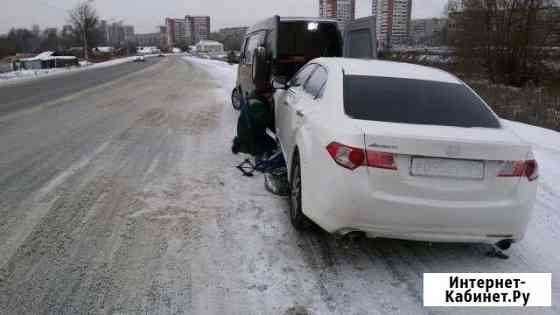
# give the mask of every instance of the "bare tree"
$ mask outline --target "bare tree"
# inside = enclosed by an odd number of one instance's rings
[[[1,59],[7,56],[13,55],[17,53],[17,50],[16,43],[12,40],[6,35],[0,35],[0,59]]]
[[[91,38],[93,38],[99,23],[99,18],[96,10],[91,3],[93,0],[89,0],[80,3],[73,9],[69,12],[70,23],[75,31],[78,33],[83,43],[84,55],[84,59],[88,60],[88,55],[89,45],[87,45],[91,43]]]
[[[456,48],[462,59],[478,60],[486,71],[489,78],[495,82],[502,82],[514,85],[522,85],[526,82],[535,78],[536,65],[540,63],[543,56],[543,49],[547,44],[547,39],[552,32],[548,28],[557,26],[558,22],[549,21],[545,18],[550,10],[554,8],[554,0],[460,0],[460,4],[453,0],[448,7],[449,24],[455,26],[450,30],[451,42]]]
[[[59,39],[58,30],[55,28],[47,28],[43,30],[41,37],[41,42],[40,46],[41,50],[57,51],[60,47],[59,43],[60,43]]]
[[[458,12],[461,10],[462,6],[462,0],[448,0],[444,7],[443,13],[443,17],[447,18],[449,17],[449,13]]]

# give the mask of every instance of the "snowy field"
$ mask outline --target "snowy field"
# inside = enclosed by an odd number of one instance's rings
[[[231,251],[226,261],[247,260],[249,272],[243,273],[233,273],[226,283],[250,283],[247,288],[255,291],[255,300],[246,301],[247,305],[262,303],[264,309],[273,310],[275,314],[290,305],[294,315],[298,310],[316,314],[560,314],[560,281],[557,276],[560,272],[560,255],[557,245],[560,241],[560,133],[511,121],[503,121],[504,125],[512,129],[522,138],[531,143],[540,166],[540,173],[538,198],[526,238],[508,251],[510,258],[506,260],[487,257],[488,246],[477,244],[437,244],[379,239],[350,243],[341,242],[322,232],[302,233],[294,232],[289,225],[287,200],[267,194],[263,187],[263,178],[259,176],[251,179],[244,178],[233,169],[227,176],[238,185],[231,193],[232,206],[257,206],[262,209],[256,216],[239,217],[234,213],[229,219],[238,223],[239,227],[233,234],[232,244],[241,241],[251,244],[238,251]],[[422,275],[426,272],[552,272],[552,308],[515,309],[511,308],[481,309],[465,309],[423,308],[422,303]],[[231,108],[230,94],[235,82],[237,67],[218,61],[185,57],[184,60],[206,71],[218,86],[216,92],[228,116],[229,130],[234,130],[237,113]],[[227,270],[245,270],[242,266],[226,266]],[[245,302],[239,301],[234,302],[237,308]],[[259,257],[260,263],[256,264],[252,257]],[[227,145],[229,139],[216,145]]]

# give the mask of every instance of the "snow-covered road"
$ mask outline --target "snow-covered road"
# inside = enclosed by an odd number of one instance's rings
[[[237,253],[241,257],[251,257],[249,261],[253,267],[254,255],[265,256],[266,265],[255,265],[261,272],[252,272],[248,275],[238,274],[240,279],[248,280],[246,276],[266,285],[267,297],[264,302],[268,310],[293,305],[301,305],[317,314],[339,313],[344,314],[473,314],[510,314],[521,313],[544,314],[558,314],[560,309],[557,304],[560,299],[560,281],[556,275],[560,274],[560,253],[557,248],[560,241],[560,133],[515,122],[503,121],[524,139],[533,144],[535,153],[541,167],[538,199],[526,238],[509,251],[510,259],[505,261],[486,257],[487,246],[482,245],[446,244],[434,244],[389,240],[369,240],[356,244],[342,244],[332,237],[321,232],[299,234],[293,231],[289,225],[286,202],[276,197],[268,196],[262,187],[263,178],[247,179],[238,176],[239,190],[238,203],[252,204],[263,209],[257,219],[249,217],[241,218],[240,226],[253,226],[256,233],[249,233],[244,236],[243,227],[236,232],[239,242],[246,238],[252,245]],[[551,272],[553,276],[553,308],[547,309],[445,309],[437,308],[427,309],[422,307],[422,276],[424,272]],[[221,87],[217,92],[225,107],[230,107],[229,95],[235,83],[236,67],[217,61],[187,58],[192,63],[205,70]],[[229,115],[236,115],[232,110]]]

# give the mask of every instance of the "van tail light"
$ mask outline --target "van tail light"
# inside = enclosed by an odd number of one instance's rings
[[[538,163],[534,160],[530,160],[526,161],[504,161],[502,165],[502,169],[498,176],[499,177],[523,177],[523,176],[527,177],[529,181],[533,181],[538,179],[539,175],[538,168]]]
[[[333,142],[327,146],[327,150],[335,162],[341,166],[351,170],[354,170],[361,166],[365,166],[393,170],[398,170],[393,155],[394,154],[367,150],[367,151],[362,149],[348,146],[335,142]]]

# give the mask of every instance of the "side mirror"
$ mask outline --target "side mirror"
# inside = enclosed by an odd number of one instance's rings
[[[266,48],[261,46],[255,49],[253,56],[253,65],[252,78],[255,85],[257,89],[264,88],[270,83],[270,70]]]
[[[285,90],[289,88],[289,84],[287,83],[282,82],[276,79],[275,78],[272,82],[273,88],[277,90]]]

